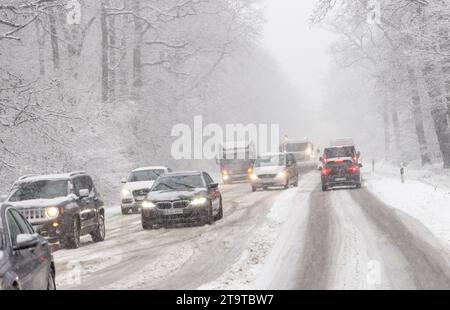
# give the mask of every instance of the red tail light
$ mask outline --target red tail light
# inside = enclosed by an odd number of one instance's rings
[[[324,167],[321,172],[322,177],[323,176],[327,176],[331,173],[331,169],[328,167]]]
[[[360,171],[358,166],[353,165],[349,167],[348,168],[348,172],[353,173],[351,174],[356,174],[360,172]]]

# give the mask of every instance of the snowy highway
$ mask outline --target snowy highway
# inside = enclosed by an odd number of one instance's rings
[[[250,185],[244,183],[221,186],[224,203],[224,219],[213,224],[202,227],[172,227],[149,231],[142,229],[139,215],[122,216],[118,206],[108,208],[106,217],[107,233],[106,241],[98,244],[91,243],[90,238],[83,239],[82,247],[75,250],[59,250],[54,253],[57,270],[57,284],[59,289],[433,289],[450,289],[450,254],[422,224],[403,213],[386,205],[366,189],[346,189],[321,192],[318,172],[314,171],[301,176],[299,188],[251,192]]]

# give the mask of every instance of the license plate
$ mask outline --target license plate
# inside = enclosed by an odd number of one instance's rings
[[[147,197],[145,196],[138,196],[137,195],[136,200],[141,201],[145,199]]]
[[[165,213],[167,215],[178,215],[183,214],[183,210],[181,209],[168,209],[170,210],[166,210]]]
[[[335,181],[345,181],[348,179],[346,178],[335,178]]]

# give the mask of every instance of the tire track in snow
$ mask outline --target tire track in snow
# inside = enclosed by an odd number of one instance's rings
[[[359,205],[368,218],[371,219],[381,232],[385,234],[390,240],[403,254],[410,266],[409,270],[418,289],[450,289],[450,275],[449,256],[443,253],[429,242],[414,232],[404,221],[399,218],[398,212],[383,203],[374,195],[366,190],[361,190],[351,192],[352,197]]]

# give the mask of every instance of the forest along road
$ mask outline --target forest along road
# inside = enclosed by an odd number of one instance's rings
[[[212,289],[349,289],[426,289],[431,288],[450,289],[450,255],[420,223],[385,205],[364,188],[360,190],[347,189],[324,192],[320,190],[317,171],[302,176],[299,187],[283,191],[279,190],[251,193],[249,184],[238,184],[222,187],[224,202],[224,219],[210,226],[173,228],[150,231],[142,231],[139,215],[122,216],[118,207],[107,209],[107,241],[95,245],[85,236],[82,248],[75,250],[60,250],[54,253],[57,269],[57,283],[59,289],[192,289],[201,288]]]

